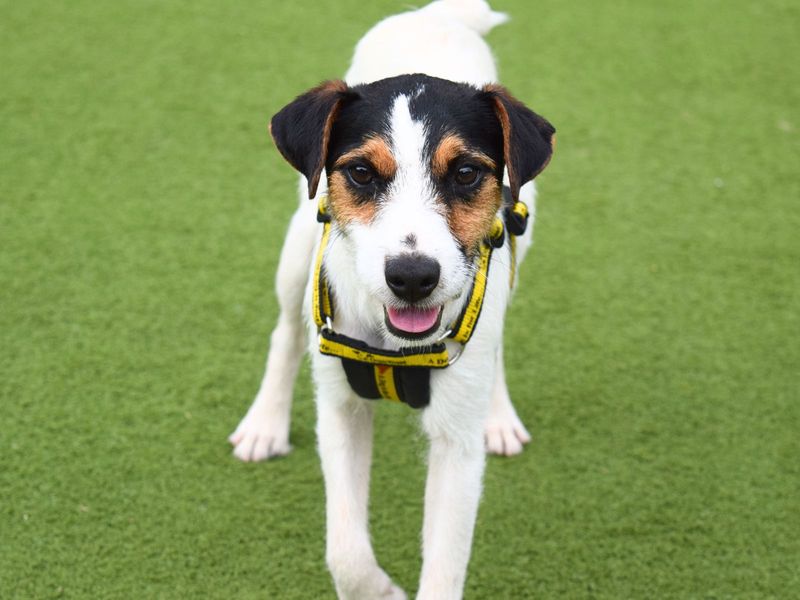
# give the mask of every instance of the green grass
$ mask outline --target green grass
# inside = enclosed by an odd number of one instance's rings
[[[235,462],[225,440],[256,392],[276,310],[272,282],[282,236],[296,201],[296,177],[267,140],[268,117],[306,87],[344,72],[354,42],[374,21],[407,5],[399,1],[308,3],[119,1],[1,2],[0,189],[0,598],[333,598],[323,559],[323,490],[314,443],[312,390],[305,371],[298,382],[292,432],[295,452],[283,461],[254,465]],[[800,67],[800,6],[793,0],[617,1],[495,0],[515,20],[491,34],[505,84],[559,128],[557,157],[541,179],[536,241],[509,317],[506,352],[511,393],[536,440],[521,458],[489,461],[466,592],[466,598],[792,598],[800,591]],[[418,578],[424,446],[411,411],[387,403],[379,409],[371,518],[377,554],[393,578],[413,593]]]

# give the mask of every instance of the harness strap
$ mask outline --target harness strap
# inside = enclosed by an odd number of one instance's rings
[[[384,365],[398,367],[446,368],[449,364],[449,357],[444,343],[439,342],[427,347],[417,348],[403,348],[397,351],[381,349],[370,346],[364,342],[330,330],[326,324],[320,331],[319,349],[321,353],[373,365]]]
[[[317,216],[317,221],[323,224],[322,238],[317,253],[314,270],[314,291],[312,299],[312,310],[315,323],[319,329],[327,324],[328,319],[333,320],[333,304],[331,300],[329,290],[324,275],[323,256],[330,237],[331,219],[327,211],[327,195],[321,195],[319,202]]]
[[[509,234],[510,256],[510,264],[509,287],[513,289],[516,275],[516,238],[521,235],[526,231],[529,219],[529,212],[527,207],[522,201],[514,201],[509,188],[503,187],[503,198],[506,205],[503,212],[505,224]]]
[[[462,311],[449,337],[462,344],[466,344],[471,337],[480,315],[487,283],[491,256],[493,248],[493,244],[482,243],[478,265],[469,298]],[[500,235],[504,233],[501,228]]]

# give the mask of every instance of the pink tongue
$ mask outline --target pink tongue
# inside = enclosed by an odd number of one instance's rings
[[[400,309],[387,307],[387,314],[390,322],[396,329],[410,333],[421,333],[433,327],[439,315],[439,308],[422,309],[416,308],[406,308]]]

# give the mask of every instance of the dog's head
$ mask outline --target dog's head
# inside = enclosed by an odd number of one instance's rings
[[[520,187],[539,173],[549,162],[555,130],[547,121],[518,102],[503,87],[492,85],[479,88],[422,75],[406,75],[351,87],[340,81],[327,82],[305,93],[276,114],[269,127],[281,154],[307,178],[309,197],[314,198],[323,168],[327,175],[329,211],[352,252],[358,279],[368,289],[376,323],[381,323],[387,336],[426,344],[438,337],[460,312],[462,299],[469,289],[479,246],[488,235],[502,200],[503,171],[507,168],[512,195],[516,200]]]

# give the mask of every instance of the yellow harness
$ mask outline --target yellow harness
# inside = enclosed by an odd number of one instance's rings
[[[323,195],[319,202],[317,220],[323,224],[322,238],[317,252],[314,270],[312,308],[314,320],[318,328],[320,353],[341,358],[347,378],[353,390],[362,397],[373,399],[382,398],[405,403],[415,408],[422,408],[430,402],[430,369],[441,369],[455,363],[472,335],[480,314],[485,294],[492,251],[503,246],[506,228],[510,232],[511,270],[509,285],[513,286],[515,274],[516,237],[524,232],[527,225],[528,211],[524,203],[517,202],[507,208],[504,215],[506,223],[497,216],[488,237],[482,242],[477,267],[468,299],[459,317],[440,339],[428,346],[417,348],[402,348],[396,351],[377,348],[333,330],[334,302],[326,280],[323,263],[324,253],[330,238],[331,219],[327,209],[327,196]],[[462,349],[451,357],[444,342],[446,338],[461,344]]]

